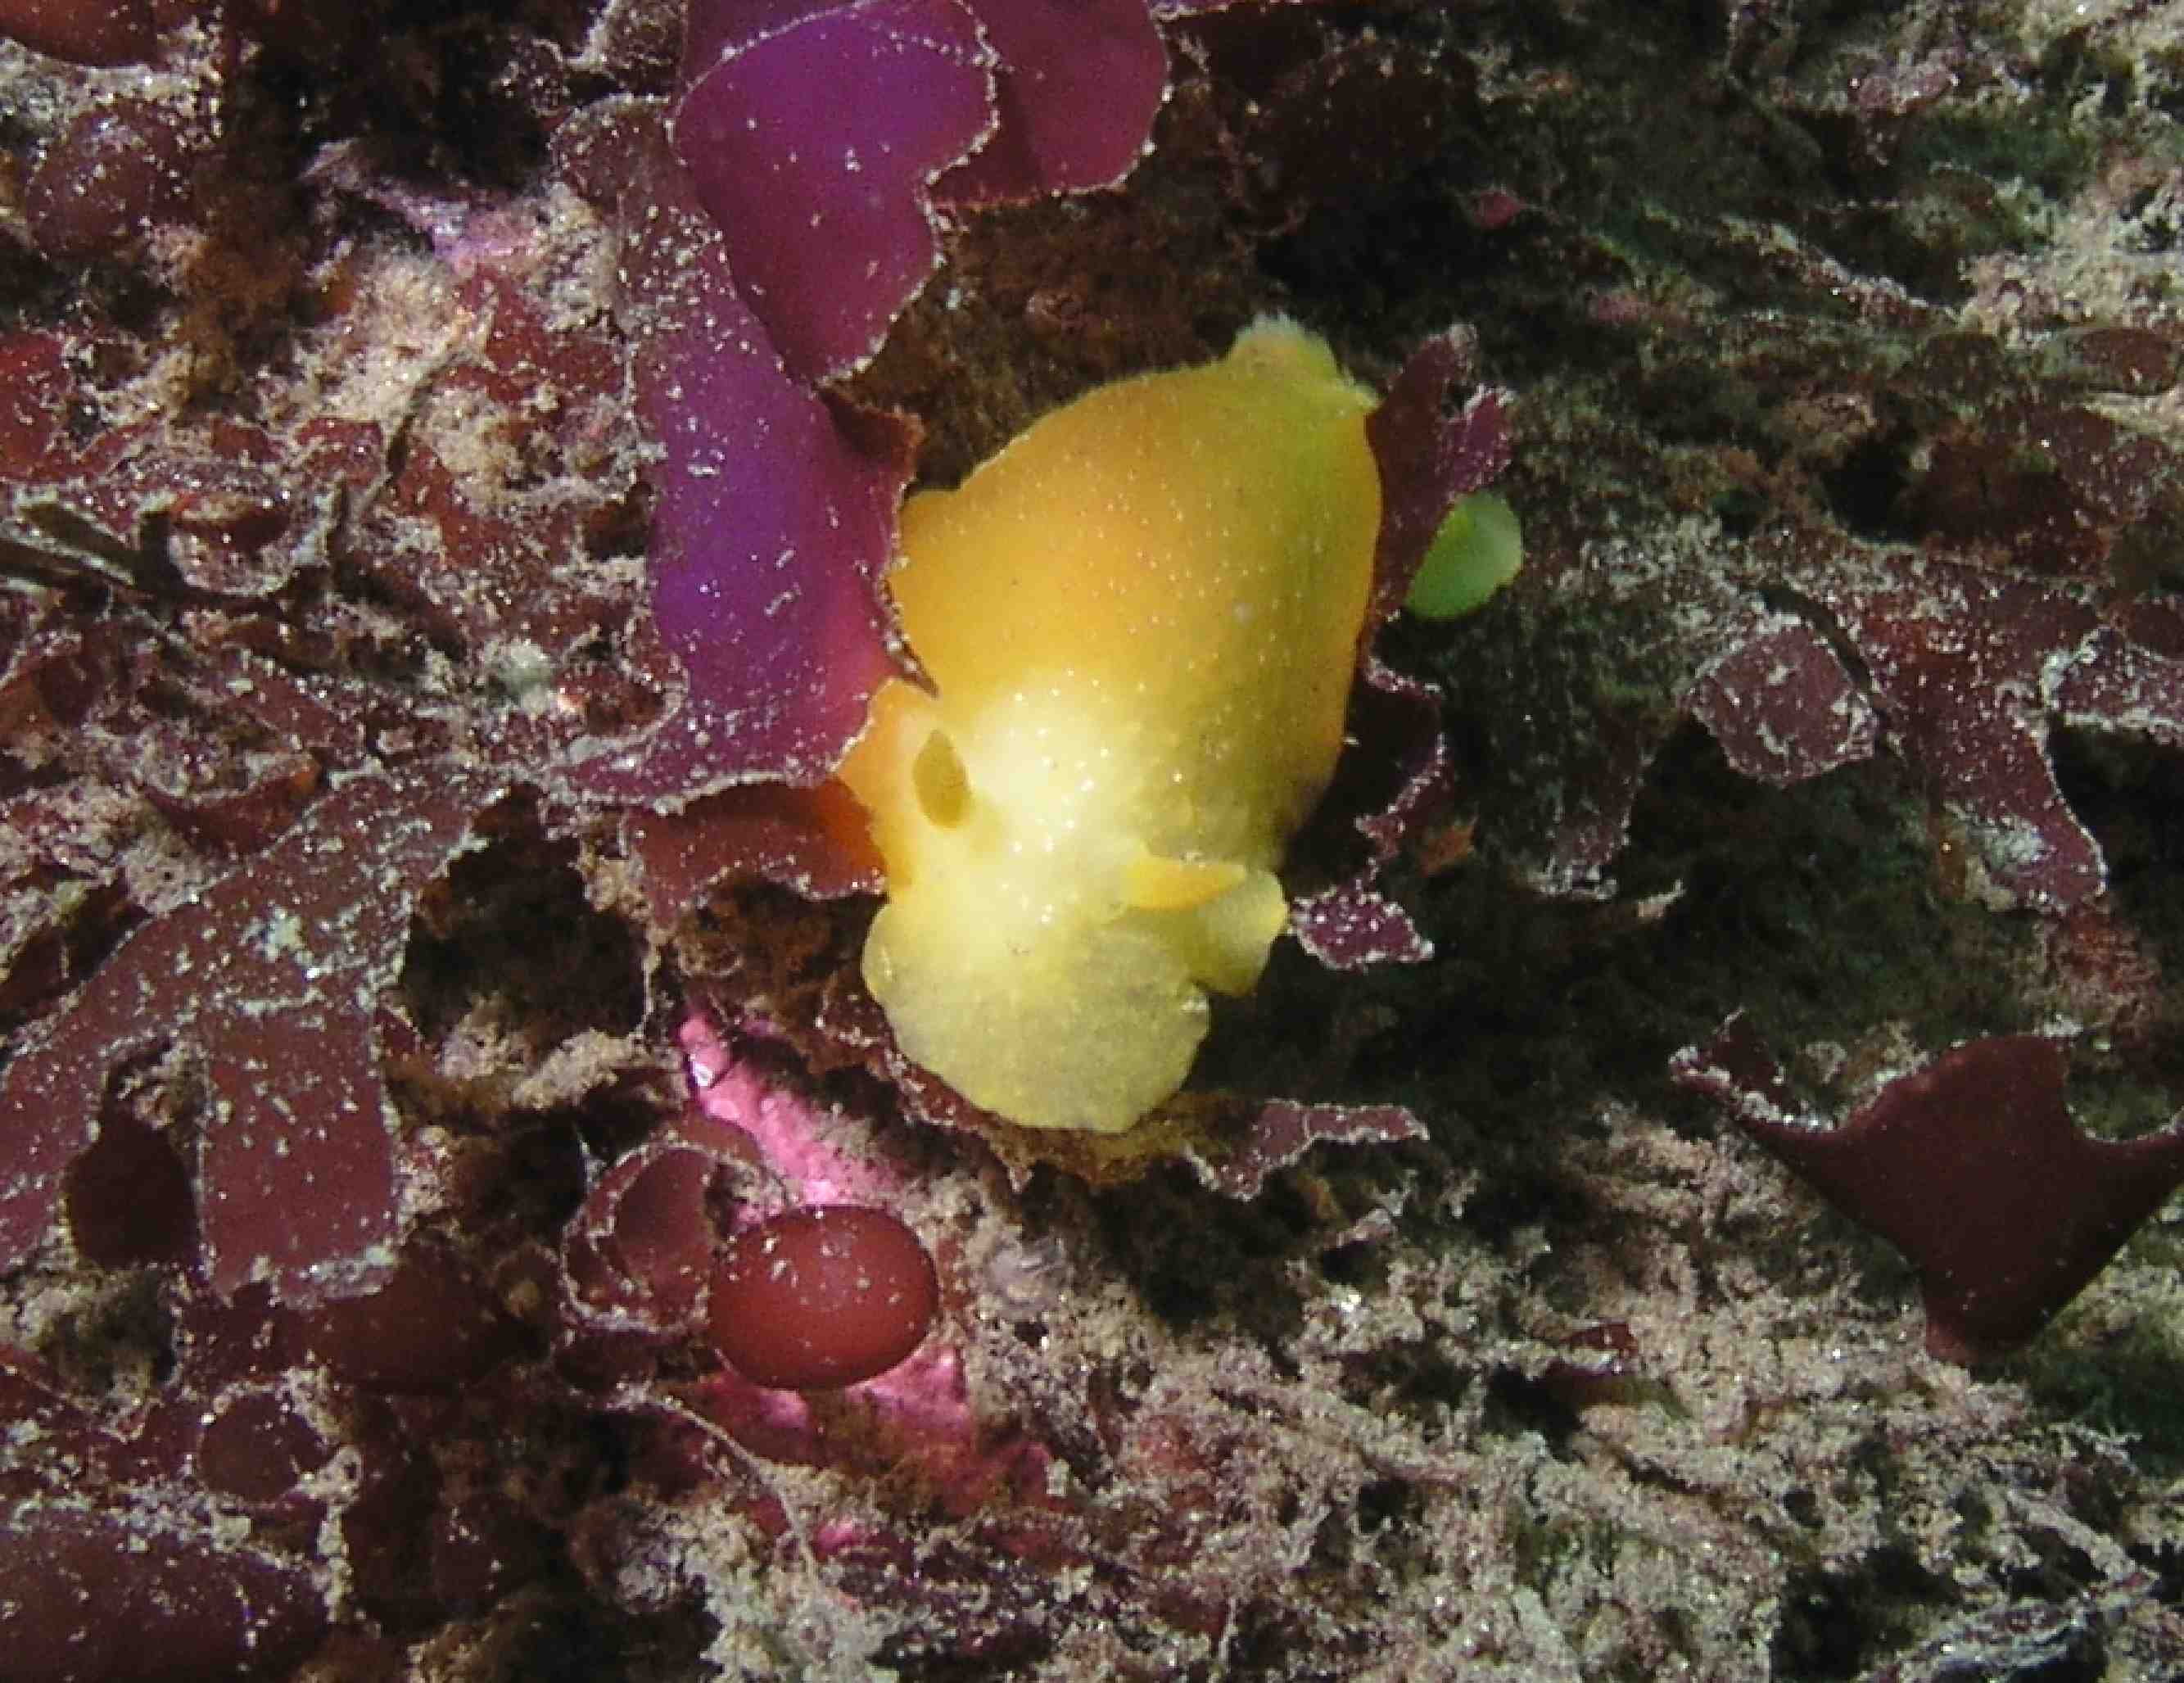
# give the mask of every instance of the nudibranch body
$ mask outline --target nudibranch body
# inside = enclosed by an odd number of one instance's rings
[[[889,889],[865,945],[864,972],[905,1053],[976,1103],[1022,1127],[1115,1132],[1128,1128],[1181,1086],[1208,1025],[1207,989],[1240,994],[1254,985],[1288,914],[1277,872],[1288,841],[1325,789],[1339,755],[1380,521],[1382,488],[1364,425],[1376,397],[1342,373],[1324,343],[1288,321],[1269,318],[1249,328],[1220,362],[1114,382],[1043,418],[953,490],[913,495],[902,511],[900,560],[888,577],[908,643],[933,688],[896,678],[883,686],[839,774],[869,812]]]

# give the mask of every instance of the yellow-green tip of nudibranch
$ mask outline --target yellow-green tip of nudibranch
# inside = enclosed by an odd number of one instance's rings
[[[839,774],[866,809],[886,869],[889,897],[867,936],[863,972],[906,1055],[979,1105],[1022,1127],[1120,1131],[1176,1092],[1208,1024],[1207,991],[1248,991],[1288,917],[1277,872],[1286,845],[1332,777],[1369,591],[1382,495],[1364,424],[1375,395],[1344,375],[1324,342],[1284,319],[1255,323],[1219,362],[1113,382],[1043,418],[951,491],[913,495],[902,510],[900,559],[889,579],[907,640],[933,691],[897,679],[883,687]]]
[[[1430,620],[1454,619],[1474,612],[1518,574],[1522,564],[1521,532],[1517,515],[1506,500],[1495,493],[1481,491],[1460,498],[1443,521],[1413,580],[1404,606],[1417,616]]]

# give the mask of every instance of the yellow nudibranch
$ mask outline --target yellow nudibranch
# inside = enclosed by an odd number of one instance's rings
[[[905,1054],[980,1106],[1022,1127],[1117,1132],[1178,1090],[1208,1027],[1207,989],[1238,995],[1254,986],[1289,913],[1277,872],[1288,842],[1326,789],[1340,751],[1380,521],[1382,489],[1364,424],[1376,396],[1343,374],[1325,343],[1290,321],[1268,317],[1246,330],[1221,361],[1107,384],[1043,418],[953,489],[914,494],[901,513],[901,557],[888,577],[907,641],[933,688],[895,678],[881,688],[839,774],[868,812],[889,889],[865,945],[863,972]]]

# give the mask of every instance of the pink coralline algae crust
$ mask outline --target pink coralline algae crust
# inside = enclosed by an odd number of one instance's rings
[[[694,1137],[738,1153],[750,1151],[793,1187],[800,1202],[889,1204],[907,1187],[905,1173],[883,1159],[843,1142],[824,1110],[766,1075],[746,1045],[738,1050],[737,1035],[722,1034],[701,1013],[687,1019],[678,1035],[701,1115],[716,1131]],[[741,1028],[741,1036],[755,1045],[770,1037],[769,1025],[757,1020]]]
[[[750,1453],[777,1463],[874,1474],[913,1475],[950,1515],[962,1516],[1039,1497],[1054,1457],[1049,1447],[1020,1429],[982,1421],[971,1399],[960,1351],[936,1338],[889,1370],[841,1390],[794,1390],[763,1385],[727,1366],[691,1392],[688,1401],[697,1414]],[[868,1528],[844,1528],[820,1546],[871,1538]]]
[[[396,1224],[392,1119],[378,1066],[379,1015],[401,954],[415,898],[465,844],[471,816],[493,791],[437,770],[355,777],[320,800],[306,820],[240,870],[130,938],[45,1031],[32,1037],[0,1078],[0,1130],[10,1141],[7,1179],[0,1187],[0,1267],[21,1263],[47,1234],[70,1166],[96,1138],[115,1068],[179,1049],[203,1069],[209,1106],[196,1162],[197,1221],[209,1282],[223,1293],[261,1279],[297,1301],[357,1288],[382,1276]]]
[[[1672,1070],[1678,1083],[1714,1099],[1738,1126],[1813,1184],[1833,1206],[1895,1245],[1914,1265],[1922,1285],[1930,1353],[1965,1365],[1998,1358],[2031,1338],[2101,1270],[2130,1236],[2184,1181],[2184,1114],[2159,1131],[2122,1142],[2089,1138],[2073,1126],[2064,1097],[2065,1060],[2052,1039],[2024,1034],[1968,1042],[1890,1083],[1838,1127],[1800,1112],[1770,1056],[1743,1017],[1732,1017],[1708,1045],[1680,1053]]]

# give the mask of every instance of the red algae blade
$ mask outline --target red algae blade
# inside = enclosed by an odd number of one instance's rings
[[[396,1229],[392,1141],[373,1030],[380,998],[396,972],[415,897],[464,842],[471,815],[491,791],[457,774],[410,770],[354,778],[324,797],[289,834],[195,899],[132,935],[0,1079],[0,1130],[9,1140],[6,1176],[0,1183],[0,1267],[22,1262],[50,1227],[67,1168],[92,1140],[109,1075],[120,1062],[176,1043],[201,1060],[211,1087],[197,1174],[200,1227],[211,1285],[223,1294],[263,1278],[284,1297],[306,1301],[375,1279]]]
[[[893,671],[876,579],[893,547],[896,506],[910,471],[913,441],[906,424],[849,413],[804,386],[785,366],[765,327],[738,293],[721,237],[698,204],[690,179],[655,136],[627,137],[652,148],[647,185],[625,203],[624,316],[635,340],[638,402],[664,452],[649,575],[660,636],[682,666],[688,686],[679,708],[652,734],[571,769],[571,781],[593,798],[680,801],[735,783],[764,778],[809,784],[824,777],[861,724],[870,693]]]
[[[972,207],[1094,190],[1119,184],[1149,148],[1152,125],[1168,92],[1167,53],[1143,0],[971,0],[972,8],[1001,60],[994,92],[1000,121],[992,139],[939,181],[937,194],[946,204]]]
[[[1993,1360],[2026,1341],[2082,1290],[2184,1179],[2184,1118],[2156,1133],[2122,1142],[2091,1138],[2075,1127],[2066,1101],[2063,1048],[2042,1035],[2013,1035],[1970,1041],[1891,1081],[1838,1127],[1797,1112],[1778,1069],[1743,1019],[1733,1017],[1705,1047],[1686,1049],[1672,1066],[1674,1080],[1719,1102],[1740,1128],[1811,1183],[1830,1204],[1898,1248],[1918,1272],[1926,1312],[1929,1353],[1963,1365]]]
[[[789,369],[803,379],[833,377],[862,364],[940,259],[929,197],[932,181],[977,148],[993,122],[990,59],[971,15],[951,0],[860,0],[737,31],[719,30],[724,14],[714,7],[692,25],[720,44],[716,60],[698,72],[674,117],[675,148],[690,170],[699,198],[726,239],[727,266]]]

